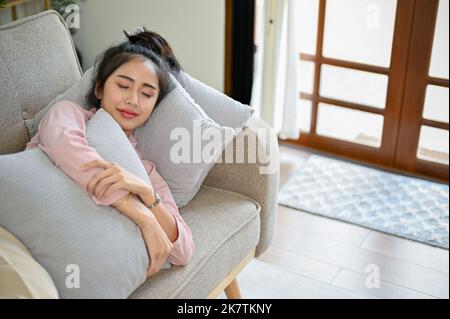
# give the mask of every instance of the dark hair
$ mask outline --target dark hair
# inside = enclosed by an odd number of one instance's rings
[[[150,49],[135,42],[135,41],[129,41],[110,48],[97,58],[95,65],[93,78],[91,87],[86,97],[90,106],[100,108],[100,99],[97,98],[96,94],[96,84],[103,91],[105,83],[114,71],[124,64],[134,59],[142,57],[151,61],[155,67],[156,74],[159,81],[159,94],[155,105],[155,109],[159,103],[171,89],[171,83],[169,72],[169,68],[166,62],[159,57]]]
[[[145,31],[133,35],[129,35],[128,33],[124,31],[130,42],[138,44],[147,48],[153,51],[167,63],[169,67],[171,72],[176,76],[182,69],[178,61],[175,56],[171,47],[167,41],[160,35],[152,31],[147,31],[144,26],[143,30]]]

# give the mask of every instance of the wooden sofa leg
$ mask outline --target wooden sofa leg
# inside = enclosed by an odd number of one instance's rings
[[[207,297],[209,299],[215,299],[221,294],[225,291],[227,298],[232,299],[242,299],[239,288],[237,282],[237,277],[240,272],[255,256],[256,249],[254,248],[224,279],[219,283]]]
[[[225,289],[225,293],[228,299],[241,299],[241,296],[239,288],[236,277],[234,280],[230,282],[230,283]]]

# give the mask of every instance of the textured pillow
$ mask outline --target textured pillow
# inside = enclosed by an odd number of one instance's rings
[[[66,91],[55,98],[32,119],[29,119],[25,121],[27,128],[29,133],[30,139],[37,133],[38,129],[38,125],[49,109],[52,106],[58,102],[65,100],[74,102],[86,109],[89,109],[88,102],[87,104],[86,96],[92,84],[93,68],[87,70],[79,81],[77,81]]]
[[[45,299],[58,299],[58,293],[54,284],[51,278],[45,269],[32,257],[30,253],[22,243],[4,228],[0,226],[0,299],[22,298]]]
[[[177,77],[180,83],[197,104],[202,108],[209,117],[219,124],[237,129],[241,129],[253,114],[255,110],[249,106],[242,104],[200,81],[195,79],[185,72],[181,71]]]
[[[235,130],[230,127],[221,126],[210,118],[194,101],[176,79],[172,77],[174,87],[170,93],[163,99],[147,121],[140,127],[136,129],[134,135],[138,142],[137,148],[141,151],[143,158],[153,161],[156,165],[160,174],[166,181],[172,193],[177,206],[181,208],[189,203],[196,194],[208,173],[213,166],[225,147],[235,137]]]
[[[0,223],[26,245],[36,260],[48,271],[54,282],[61,298],[126,298],[145,280],[149,261],[146,247],[139,228],[135,223],[112,207],[96,205],[85,191],[61,170],[57,168],[39,148],[11,155],[0,156]],[[106,160],[115,162],[145,181],[149,182],[147,173],[133,147],[121,128],[107,112],[101,109],[87,122],[87,135],[89,144]],[[170,264],[166,261],[164,268],[169,268]],[[79,288],[76,280],[79,273]]]

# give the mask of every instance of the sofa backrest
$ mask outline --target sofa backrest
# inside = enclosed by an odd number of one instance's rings
[[[18,20],[0,27],[0,154],[9,154],[23,151],[29,139],[28,132],[25,125],[25,120],[31,119],[55,97],[68,89],[73,83],[81,78],[82,72],[75,50],[71,35],[63,19],[56,11],[50,10],[42,13]]]

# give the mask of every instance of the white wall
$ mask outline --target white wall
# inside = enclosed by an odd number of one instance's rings
[[[83,55],[83,69],[85,70],[93,65],[97,55],[123,37],[123,29],[130,31],[142,25],[148,29],[159,33],[170,43],[183,68],[193,76],[223,92],[224,84],[225,26],[225,0],[132,0],[128,1],[110,0],[80,0],[79,4],[80,8],[80,27],[74,37],[76,45]]]

